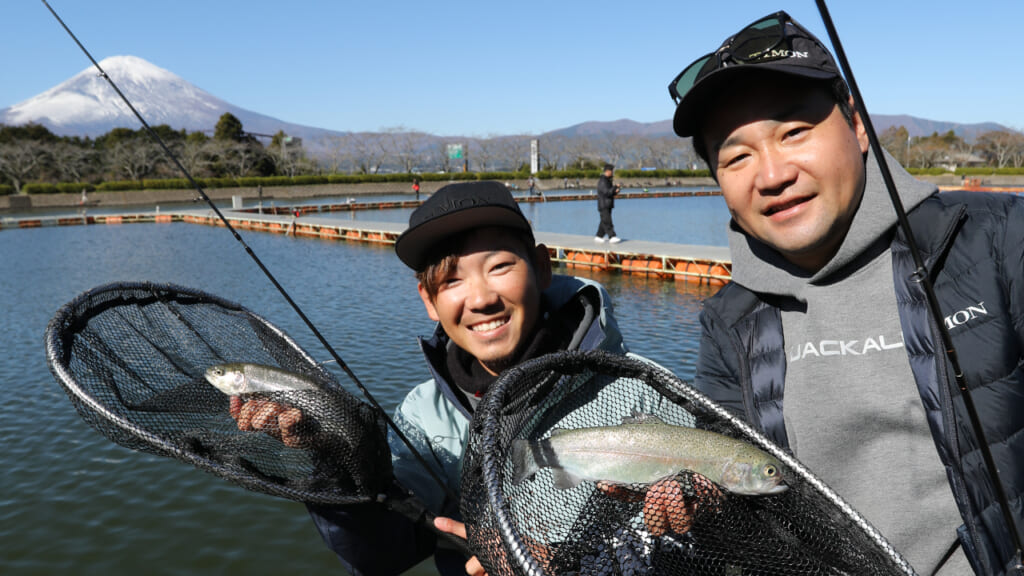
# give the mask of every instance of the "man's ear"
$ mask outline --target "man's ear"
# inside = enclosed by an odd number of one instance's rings
[[[535,247],[534,264],[539,287],[541,291],[545,290],[550,286],[552,279],[552,267],[549,250],[544,244],[539,244]]]
[[[431,297],[425,288],[422,283],[418,283],[417,289],[425,307],[429,317],[436,322],[440,320]]]
[[[870,146],[870,142],[867,133],[866,128],[855,105],[855,104],[852,94],[849,98],[849,102],[852,112],[852,123],[855,135],[857,138],[860,145],[861,153],[866,154]]]

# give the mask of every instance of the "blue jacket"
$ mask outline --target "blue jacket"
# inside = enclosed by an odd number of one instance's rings
[[[438,545],[436,535],[396,513],[384,510],[377,503],[343,507],[307,506],[327,546],[336,552],[347,570],[354,575],[376,575],[401,573],[433,554],[441,575],[465,574],[464,565],[467,559],[453,549]],[[415,387],[405,398],[394,413],[396,423],[457,497],[460,491],[461,463],[472,414],[458,398],[452,384],[442,377],[441,366],[449,340],[439,325],[430,339],[421,339],[421,345],[433,378]],[[581,306],[582,319],[575,328],[570,349],[588,350],[601,349],[619,353],[627,353],[616,323],[608,294],[599,284],[584,279],[555,275],[551,285],[544,293],[545,310],[558,310],[569,305]],[[459,503],[448,498],[445,491],[412,456],[407,446],[390,433],[395,476],[399,483],[416,494],[433,514],[459,518]]]
[[[946,193],[931,196],[907,214],[930,277],[987,439],[1012,507],[1018,529],[1024,530],[1024,383],[1024,199],[1008,194]],[[964,523],[958,533],[968,559],[978,574],[1018,574],[1012,564],[1015,547],[998,504],[959,390],[930,315],[921,285],[913,280],[915,265],[901,231],[892,240],[893,271],[901,324],[913,374],[928,417],[929,426]],[[786,363],[779,302],[732,282],[707,301],[701,315],[702,339],[694,385],[710,398],[754,426],[779,445],[789,448],[783,417]]]

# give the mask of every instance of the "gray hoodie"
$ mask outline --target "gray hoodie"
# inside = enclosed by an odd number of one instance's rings
[[[731,226],[730,239],[735,281],[754,291],[782,296],[782,321],[787,355],[784,413],[787,435],[796,456],[873,524],[921,574],[931,574],[956,538],[955,528],[962,523],[935,447],[905,350],[896,304],[890,244],[898,219],[873,156],[868,159],[865,191],[849,231],[835,256],[819,271],[811,275],[786,262],[778,253]],[[935,186],[914,179],[890,157],[886,158],[906,211],[936,192]],[[970,574],[970,569],[961,553],[943,567],[943,574]]]

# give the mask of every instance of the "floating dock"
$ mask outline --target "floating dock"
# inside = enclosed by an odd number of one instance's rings
[[[572,268],[588,268],[716,286],[725,285],[731,278],[731,260],[728,248],[677,244],[628,239],[618,243],[596,242],[593,237],[537,231],[535,235],[537,242],[546,245],[552,260]],[[356,221],[318,214],[304,216],[244,213],[236,211],[223,211],[225,218],[237,229],[328,239],[393,244],[406,227],[404,223]],[[223,223],[210,209],[181,214],[181,221],[223,227]]]
[[[597,242],[592,237],[539,231],[534,234],[537,241],[546,245],[553,261],[571,268],[586,268],[721,287],[731,279],[731,261],[728,248],[677,244],[626,239],[619,243]],[[420,201],[405,201],[264,208],[262,213],[253,208],[236,210],[220,209],[233,228],[237,229],[325,239],[392,244],[406,227],[405,223],[357,221],[332,214],[344,211],[390,208],[416,208]],[[0,219],[0,229],[79,225],[182,222],[224,227],[223,223],[211,208],[159,212],[59,216],[13,219]],[[521,202],[538,202],[594,199],[591,194],[568,194],[544,197],[538,196],[516,198]],[[715,194],[711,192],[647,192],[621,195],[640,197],[696,196]]]

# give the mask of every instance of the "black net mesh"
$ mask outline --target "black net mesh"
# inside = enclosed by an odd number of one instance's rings
[[[145,283],[119,283],[99,287],[84,293],[60,309],[47,327],[46,342],[49,367],[84,420],[108,438],[129,448],[181,459],[249,489],[299,501],[329,504],[345,504],[368,501],[385,492],[392,479],[385,415],[350,394],[287,335],[256,314],[210,294],[176,286]],[[307,388],[286,388],[241,397],[248,401],[257,400],[302,412],[295,429],[303,442],[287,444],[265,432],[240,431],[228,396],[203,377],[209,367],[225,363],[248,363],[284,370],[314,384]]]
[[[914,574],[911,568],[889,544],[837,495],[776,446],[668,372],[636,358],[602,353],[554,353],[505,372],[488,392],[474,417],[462,478],[462,513],[467,522],[470,544],[491,576],[514,574],[624,574],[750,575],[823,574]],[[655,483],[612,484],[585,480],[573,488],[555,487],[559,445],[539,441],[552,438],[552,431],[613,426],[637,412],[654,415],[666,424],[711,431],[741,440],[776,459],[788,489],[778,494],[746,495],[731,492],[702,475],[685,470]],[[548,451],[532,459],[541,465],[531,479],[515,478],[523,460],[512,456],[517,439],[530,441]],[[613,451],[615,439],[596,436],[592,444]]]

